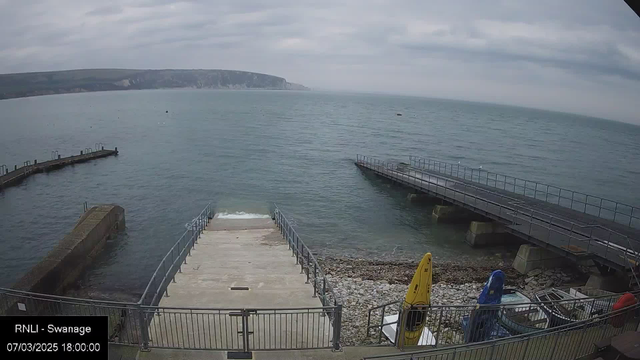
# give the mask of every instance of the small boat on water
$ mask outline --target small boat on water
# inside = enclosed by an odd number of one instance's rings
[[[532,303],[531,299],[518,290],[510,288],[505,288],[500,302],[504,305],[514,305],[501,308],[498,319],[502,326],[514,335],[528,333],[548,328],[549,326],[549,318],[540,306]]]

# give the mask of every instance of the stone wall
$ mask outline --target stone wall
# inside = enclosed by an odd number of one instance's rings
[[[56,247],[48,253],[46,257],[36,265],[14,285],[13,289],[40,293],[60,295],[81,276],[83,272],[97,254],[104,246],[107,239],[125,228],[125,212],[122,207],[115,205],[100,205],[93,207],[83,214],[72,231],[62,239]]]

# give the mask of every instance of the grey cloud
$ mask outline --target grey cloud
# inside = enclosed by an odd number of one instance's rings
[[[312,87],[369,91],[383,91],[490,101],[498,96],[508,103],[601,115],[609,114],[612,107],[618,112],[609,116],[635,122],[635,100],[629,94],[640,91],[640,20],[622,1],[580,0],[563,1],[463,0],[452,2],[448,0],[269,0],[113,0],[109,6],[98,0],[16,0],[0,2],[0,31],[7,36],[0,37],[0,72],[55,70],[72,67],[193,68],[230,68],[271,73]],[[551,87],[562,89],[555,98],[531,97]],[[628,106],[617,106],[627,100]]]
[[[114,5],[109,5],[111,6],[106,6],[94,9],[90,11],[86,12],[86,14],[84,15],[91,16],[96,16],[111,15],[120,14],[122,13],[124,9],[120,6]]]

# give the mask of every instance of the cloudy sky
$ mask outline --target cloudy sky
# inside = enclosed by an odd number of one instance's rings
[[[136,68],[216,68],[255,71],[281,76],[316,89],[396,93],[520,105],[586,114],[640,124],[637,108],[640,91],[640,18],[621,0],[388,0],[183,0],[0,0],[0,73],[103,67]]]

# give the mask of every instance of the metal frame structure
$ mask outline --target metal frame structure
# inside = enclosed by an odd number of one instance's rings
[[[554,307],[560,306],[577,321],[584,320],[611,312],[614,304],[623,294],[611,294],[586,298],[541,302],[535,302],[512,304],[486,305],[449,305],[415,306],[408,309],[402,309],[403,300],[386,303],[368,309],[367,330],[367,337],[380,344],[389,343],[382,332],[383,327],[393,324],[401,330],[396,332],[397,338],[392,341],[398,348],[403,348],[404,328],[400,323],[405,322],[409,313],[420,314],[419,318],[424,319],[428,329],[432,332],[435,348],[463,344],[470,339],[483,338],[485,329],[471,328],[463,329],[462,323],[465,318],[469,320],[476,315],[480,317],[484,314],[498,313],[501,319],[507,319],[517,317],[526,317],[530,323],[534,324],[548,318],[551,332],[556,326],[565,325],[558,319],[549,318],[549,316],[541,306]],[[398,314],[398,320],[391,322],[384,322],[384,316]],[[640,297],[640,290],[631,293]],[[538,312],[539,308],[543,313]]]
[[[356,164],[377,174],[479,214],[505,224],[506,230],[528,241],[575,260],[591,257],[608,266],[622,270],[628,270],[638,263],[639,253],[633,249],[640,248],[640,242],[625,235],[601,226],[586,226],[563,217],[554,216],[548,212],[524,206],[515,198],[478,185],[419,170],[409,166],[381,161],[372,157],[357,155]]]
[[[630,205],[615,201],[539,182],[496,173],[481,169],[414,156],[410,156],[410,165],[415,168],[437,172],[452,177],[459,178],[501,190],[507,191],[568,208],[577,211],[628,226],[640,229],[640,209]]]
[[[544,330],[506,338],[419,351],[412,351],[399,354],[383,355],[364,357],[365,360],[381,359],[392,360],[451,360],[460,359],[489,360],[505,359],[530,360],[544,359],[565,360],[575,360],[591,354],[596,350],[595,343],[628,331],[636,331],[640,322],[640,303],[636,305],[582,321],[557,327],[550,330]]]

